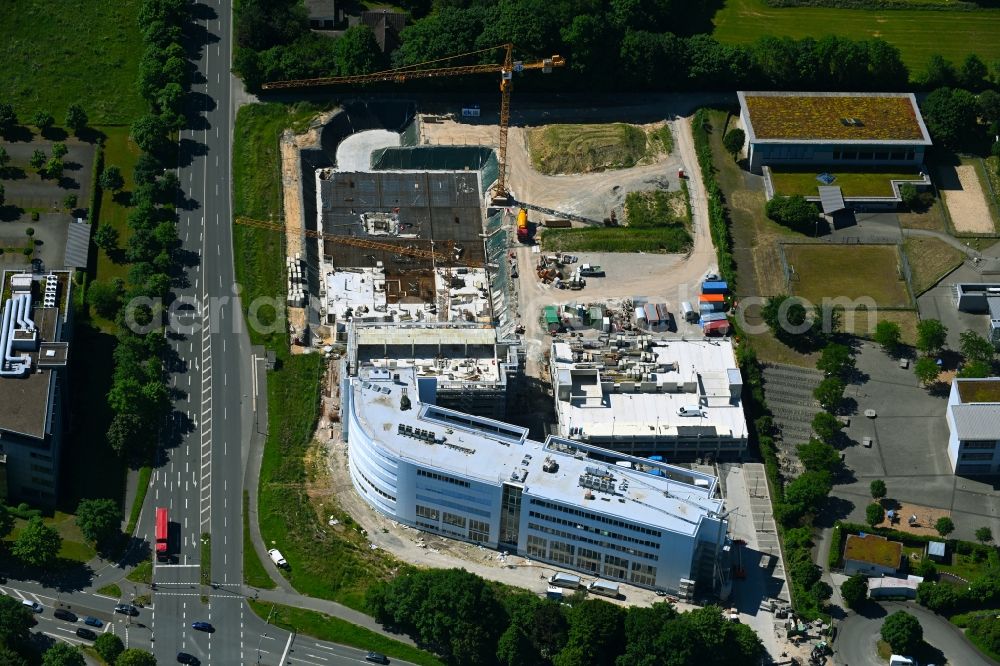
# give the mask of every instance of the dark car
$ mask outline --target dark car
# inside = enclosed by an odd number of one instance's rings
[[[128,604],[117,604],[115,607],[114,612],[117,613],[129,615],[134,616],[138,615],[138,609],[134,605]]]
[[[202,621],[196,621],[191,624],[193,629],[210,633],[215,631],[213,625],[208,622]]]
[[[56,618],[72,622],[77,622],[77,616],[73,613],[65,609],[60,609],[54,610],[54,615]]]
[[[189,664],[194,666],[198,666],[200,664],[200,660],[195,656],[185,652],[178,652],[177,657],[177,662],[185,664]]]
[[[369,662],[386,665],[390,663],[389,659],[383,654],[371,651],[366,654],[365,660]]]
[[[89,629],[81,627],[77,629],[75,633],[79,637],[90,640],[94,640],[97,638],[97,634],[93,631]]]
[[[91,616],[84,617],[84,623],[89,626],[98,627],[98,628],[103,626],[103,621],[95,617]]]

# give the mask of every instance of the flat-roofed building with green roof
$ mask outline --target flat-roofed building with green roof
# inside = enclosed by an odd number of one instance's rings
[[[844,571],[848,574],[860,573],[871,576],[895,575],[901,565],[902,549],[902,543],[888,540],[884,537],[872,534],[856,535],[852,534],[847,537],[844,554]]]
[[[759,174],[765,165],[809,165],[919,168],[923,164],[925,151],[932,143],[913,93],[758,92],[739,91],[741,119],[747,135],[750,170]]]
[[[1000,473],[1000,385],[1000,376],[982,379],[953,379],[946,416],[950,433],[948,453],[954,473],[962,475],[986,475]]]

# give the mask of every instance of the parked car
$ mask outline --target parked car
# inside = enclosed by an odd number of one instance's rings
[[[196,621],[191,624],[193,629],[200,631],[209,632],[209,633],[214,632],[214,628],[212,624],[208,622],[202,621]]]
[[[278,549],[271,549],[267,551],[270,558],[275,565],[279,567],[287,567],[287,562]]]
[[[198,666],[200,664],[200,660],[195,656],[185,652],[178,652],[177,657],[177,662],[185,664],[189,664],[194,666]]]
[[[87,625],[100,628],[104,625],[103,621],[95,617],[91,616],[84,617],[84,623]]]
[[[90,640],[94,640],[97,638],[97,634],[93,631],[89,629],[81,627],[77,629],[75,633],[78,637]]]
[[[65,609],[59,608],[54,611],[54,615],[56,618],[72,622],[76,622],[78,618],[74,613]]]
[[[373,651],[369,651],[366,656],[365,660],[372,663],[382,664],[384,665],[390,663],[389,659],[383,654]]]
[[[30,609],[36,613],[41,613],[43,610],[43,606],[39,603],[35,601],[29,600],[23,600],[22,605]]]
[[[138,615],[138,609],[134,605],[130,604],[116,604],[114,611],[115,613],[124,614],[134,616]]]

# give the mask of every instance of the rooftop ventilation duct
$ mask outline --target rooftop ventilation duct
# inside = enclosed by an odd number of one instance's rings
[[[0,325],[0,377],[23,377],[30,371],[31,363],[31,357],[26,354],[14,355],[15,345],[15,332],[22,330],[35,333],[35,325],[29,316],[31,305],[31,297],[30,292],[16,295],[7,301],[4,307],[2,325]],[[33,335],[27,343],[33,347],[37,340],[37,336]]]

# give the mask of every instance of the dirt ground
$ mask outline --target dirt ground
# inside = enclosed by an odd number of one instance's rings
[[[940,179],[939,186],[957,232],[991,233],[995,230],[985,196],[973,165],[960,165],[955,167],[947,167],[948,171],[955,171]]]
[[[946,510],[912,504],[905,504],[897,502],[895,508],[898,520],[895,524],[889,524],[888,517],[877,527],[889,528],[917,535],[938,537],[940,536],[934,526],[937,520],[942,517],[950,517],[950,512]],[[913,514],[918,518],[912,526],[908,521]]]

